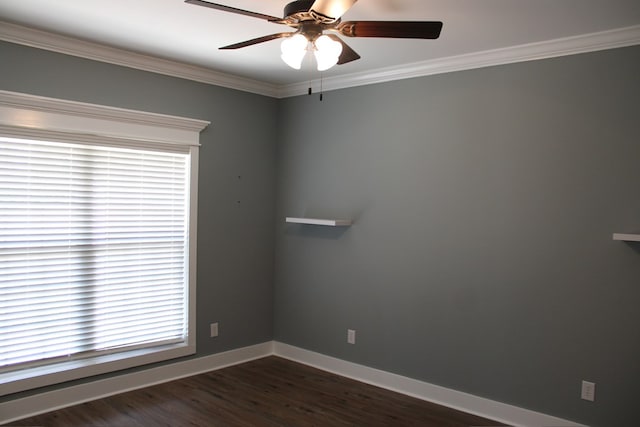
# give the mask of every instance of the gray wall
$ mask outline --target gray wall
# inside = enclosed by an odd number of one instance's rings
[[[321,103],[317,96],[303,96],[280,101],[275,299],[275,339],[292,345],[522,407],[598,426],[640,426],[637,404],[640,371],[640,246],[612,241],[612,232],[640,230],[640,108],[640,47],[630,48],[425,77],[326,93]],[[284,216],[353,218],[356,224],[344,230],[285,224]],[[582,379],[597,383],[595,403],[579,399]],[[346,328],[357,329],[357,345],[346,344]]]
[[[293,345],[485,397],[596,425],[633,425],[640,356],[640,247],[610,240],[612,232],[640,229],[640,157],[638,101],[640,94],[640,47],[421,78],[326,93],[322,103],[316,96],[279,100],[0,42],[0,89],[203,119],[213,123],[202,135],[198,245],[198,356],[276,339]],[[344,230],[284,225],[284,215],[354,217],[356,225]],[[597,382],[596,403],[579,400],[581,379]],[[220,321],[220,338],[208,339],[208,322]],[[357,345],[346,345],[346,328],[357,329]]]
[[[275,149],[277,101],[270,98],[107,64],[96,62],[6,43],[0,43],[0,89],[45,96],[207,120],[212,123],[201,135],[199,179],[197,303],[197,357],[272,340],[272,316],[275,191]],[[218,321],[220,325],[220,337],[209,339],[209,322]]]

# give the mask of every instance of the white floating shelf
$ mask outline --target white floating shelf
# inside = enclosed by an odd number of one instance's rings
[[[306,218],[286,217],[286,222],[288,223],[305,224],[310,225],[333,226],[331,227],[340,226],[348,226],[352,225],[352,220],[336,219],[326,219]]]
[[[640,232],[636,233],[614,233],[613,236],[613,240],[623,241],[627,241],[640,242]]]

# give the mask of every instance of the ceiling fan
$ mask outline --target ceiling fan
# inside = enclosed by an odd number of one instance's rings
[[[340,21],[342,17],[358,0],[297,0],[285,5],[283,18],[277,17],[201,0],[185,0],[186,3],[261,19],[273,23],[286,25],[297,30],[293,32],[281,32],[221,47],[218,49],[237,49],[277,39],[285,39],[282,44],[282,58],[289,66],[300,70],[302,61],[308,50],[313,50],[320,71],[330,68],[334,65],[344,64],[360,59],[359,55],[336,35],[350,37],[405,38],[416,39],[438,39],[442,28],[442,21]],[[331,33],[324,34],[325,30]]]

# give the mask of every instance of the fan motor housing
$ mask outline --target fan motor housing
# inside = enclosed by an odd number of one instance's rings
[[[286,18],[299,13],[307,13],[313,4],[315,0],[297,0],[287,4],[284,9],[284,18]]]

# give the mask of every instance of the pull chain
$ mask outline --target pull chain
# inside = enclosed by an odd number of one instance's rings
[[[309,72],[309,80],[308,85],[309,83],[308,91],[308,95],[312,95],[313,91],[312,89],[313,79],[313,69],[311,68]],[[323,99],[323,74],[324,73],[320,72],[320,88],[319,99],[322,103]]]
[[[309,67],[309,71],[308,74],[309,80],[308,95],[311,95],[312,93],[313,74],[313,67]],[[308,54],[307,56],[309,56]]]

